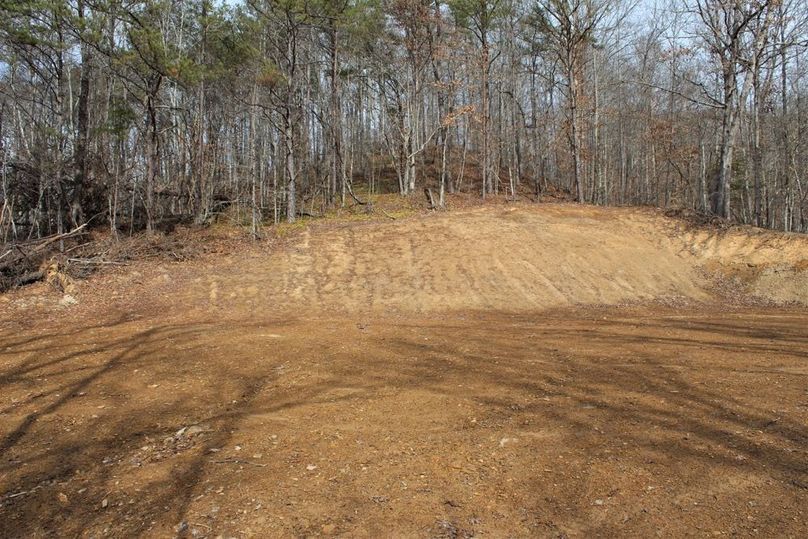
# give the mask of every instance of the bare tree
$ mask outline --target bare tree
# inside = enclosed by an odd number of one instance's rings
[[[696,13],[703,24],[702,37],[710,54],[718,64],[721,78],[721,98],[711,98],[721,109],[720,151],[717,175],[710,197],[711,210],[714,214],[727,218],[731,218],[731,187],[733,158],[742,111],[753,85],[756,67],[767,41],[773,13],[771,0],[695,0],[691,9]]]

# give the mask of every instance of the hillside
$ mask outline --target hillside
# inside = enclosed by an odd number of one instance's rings
[[[405,312],[422,313],[473,310],[529,311],[574,305],[610,305],[654,301],[667,303],[741,301],[808,304],[808,237],[741,228],[720,230],[698,227],[651,210],[594,207],[565,204],[493,206],[372,221],[313,221],[285,229],[281,239],[237,248],[179,264],[142,264],[114,271],[102,290],[93,293],[93,280],[87,285],[87,301],[93,302],[93,295],[116,295],[121,299],[182,305],[187,309],[228,313],[258,308],[267,313],[315,314],[321,312]]]

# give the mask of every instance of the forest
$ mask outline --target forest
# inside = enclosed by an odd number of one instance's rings
[[[365,204],[377,193],[421,194],[427,189],[435,207],[444,207],[449,192],[538,200],[551,189],[576,202],[599,205],[647,205],[693,211],[736,222],[785,231],[808,232],[808,5],[799,0],[675,0],[659,3],[618,0],[246,0],[219,4],[206,0],[3,0],[0,6],[0,242],[10,243],[61,234],[82,226],[107,227],[113,235],[154,230],[171,221],[206,222],[229,206],[241,209],[252,236],[259,237],[264,226],[350,204]]]

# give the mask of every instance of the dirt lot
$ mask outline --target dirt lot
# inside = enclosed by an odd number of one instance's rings
[[[6,317],[0,343],[0,537],[263,537],[320,535],[446,537],[734,536],[803,537],[808,533],[808,311],[806,307],[740,304],[716,296],[700,276],[705,241],[686,250],[674,236],[649,232],[657,217],[624,211],[561,210],[486,210],[378,226],[355,225],[304,231],[270,252],[252,246],[241,253],[178,264],[121,268],[80,285],[77,306],[55,307],[58,299],[37,288],[7,295],[1,309]],[[749,282],[763,275],[792,275],[778,265],[778,271],[759,270]],[[482,232],[499,223],[500,233]]]

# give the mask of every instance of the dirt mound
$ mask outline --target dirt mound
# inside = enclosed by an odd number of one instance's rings
[[[189,294],[222,307],[237,305],[356,311],[374,310],[421,312],[474,309],[532,310],[572,304],[608,304],[664,298],[707,299],[707,294],[699,285],[691,257],[683,257],[672,249],[661,250],[645,231],[646,224],[631,222],[627,212],[565,206],[545,206],[538,208],[484,208],[388,222],[307,228],[250,271],[243,271],[243,260],[231,258]],[[239,279],[231,278],[240,265]]]
[[[479,208],[385,222],[317,225],[302,229],[267,257],[259,255],[250,261],[238,256],[225,260],[217,270],[197,280],[186,292],[197,304],[226,308],[237,306],[309,312],[321,310],[426,312],[488,309],[524,311],[580,304],[618,304],[648,301],[707,301],[715,297],[709,273],[737,279],[735,289],[748,286],[750,294],[774,301],[808,301],[806,281],[804,239],[773,234],[756,236],[732,231],[717,235],[697,229],[675,230],[681,223],[649,210],[586,207],[562,204],[555,205]],[[740,265],[757,271],[744,273],[728,271]]]

